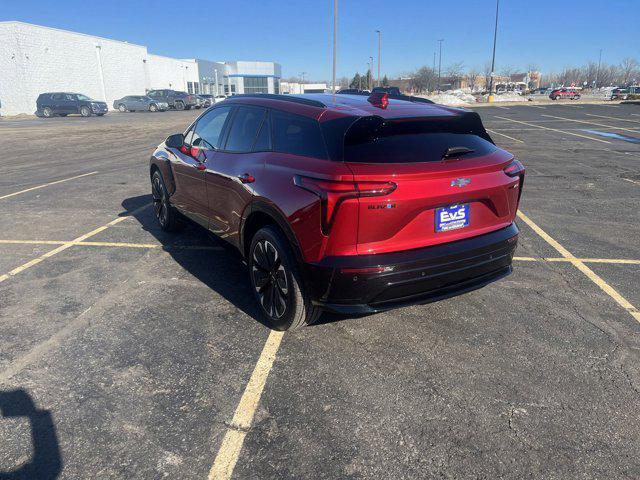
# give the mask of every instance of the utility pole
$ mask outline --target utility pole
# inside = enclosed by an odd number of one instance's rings
[[[378,63],[377,68],[378,66],[377,79],[377,87],[381,86],[380,81],[380,73],[381,69],[380,64],[381,44],[381,32],[380,30],[376,30],[376,31],[378,35]]]
[[[494,33],[493,52],[492,57],[491,72],[489,90],[489,102],[493,102],[493,94],[492,96],[493,88],[493,84],[495,64],[495,59],[497,36],[498,23],[499,7],[499,0],[496,0],[496,7],[495,26]]]
[[[440,39],[438,40],[439,44],[439,51],[438,72],[438,76],[437,89],[438,93],[440,91],[441,77],[441,70],[442,50],[442,43],[445,39]]]
[[[334,0],[333,26],[333,59],[332,82],[332,95],[333,101],[335,104],[336,84],[336,76],[337,54],[337,27],[338,5],[338,0]]]
[[[597,70],[596,72],[595,87],[597,90],[598,86],[599,74],[601,66],[602,53],[602,49],[600,49],[599,52],[599,58]]]

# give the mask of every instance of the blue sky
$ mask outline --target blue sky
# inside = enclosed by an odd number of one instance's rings
[[[160,0],[153,1],[43,0],[1,0],[0,20],[16,20],[65,29],[146,45],[152,53],[185,58],[202,58],[214,60],[272,60],[282,64],[284,77],[297,76],[304,71],[307,79],[329,79],[331,75],[332,11],[333,0],[216,0],[180,2]],[[466,68],[483,65],[491,56],[495,0],[339,0],[339,27],[338,76],[351,76],[357,70],[364,72],[369,55],[376,57],[377,44],[375,28],[383,31],[382,72],[394,77],[432,63],[438,39],[443,37],[443,69],[451,63],[463,62]],[[519,0],[501,0],[496,72],[507,65],[520,69],[535,63],[543,72],[560,71],[564,66],[580,65],[590,60],[597,61],[599,49],[603,48],[603,62],[616,63],[628,56],[640,59],[640,0],[525,1]]]

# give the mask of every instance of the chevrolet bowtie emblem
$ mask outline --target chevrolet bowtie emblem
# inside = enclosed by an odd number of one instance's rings
[[[450,186],[454,187],[457,186],[461,188],[471,183],[471,179],[462,177],[451,181],[451,182]]]

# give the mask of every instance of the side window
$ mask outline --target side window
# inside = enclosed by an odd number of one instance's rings
[[[54,94],[51,96],[51,100],[55,100],[56,101],[64,99],[62,94]]]
[[[219,148],[221,134],[227,118],[232,107],[219,107],[208,112],[200,119],[192,130],[192,134],[187,135],[186,140],[189,139],[188,145],[197,146],[201,148]]]
[[[266,110],[262,108],[250,107],[239,107],[235,113],[226,145],[224,149],[231,152],[247,152],[251,151],[257,136],[260,127],[265,116]]]
[[[65,100],[74,101],[77,99],[75,95],[67,94],[65,94]]]
[[[267,114],[263,121],[255,143],[253,147],[253,152],[267,151],[271,151],[271,132],[269,114]]]
[[[271,116],[273,134],[273,147],[274,151],[291,154],[305,156],[320,158],[327,158],[325,146],[322,138],[319,123],[314,120],[306,117],[273,110]]]

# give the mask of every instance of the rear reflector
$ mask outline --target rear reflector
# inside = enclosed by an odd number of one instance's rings
[[[313,193],[317,195],[321,201],[322,211],[323,231],[327,232],[332,222],[335,212],[342,201],[351,198],[381,196],[389,194],[397,188],[396,184],[392,182],[359,182],[326,180],[296,175],[293,180],[295,185]]]
[[[365,274],[384,273],[393,271],[394,267],[388,266],[380,266],[376,267],[354,268],[340,268],[340,272],[344,274]]]

